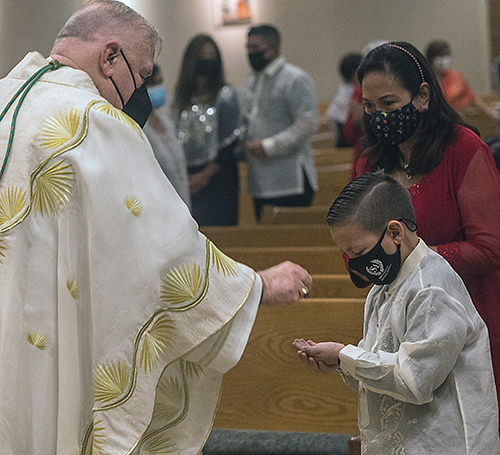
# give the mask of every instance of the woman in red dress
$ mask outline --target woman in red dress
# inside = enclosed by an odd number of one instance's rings
[[[492,357],[498,391],[500,392],[500,181],[490,149],[446,102],[435,75],[427,61],[418,50],[407,42],[386,43],[368,54],[361,64],[357,74],[362,88],[366,148],[356,167],[356,176],[382,168],[409,189],[415,210],[419,236],[433,249],[446,258],[464,281],[476,307],[489,329]],[[358,286],[366,286],[361,277],[351,272],[352,281]]]

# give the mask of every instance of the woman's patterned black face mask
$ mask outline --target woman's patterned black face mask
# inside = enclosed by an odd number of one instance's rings
[[[380,143],[393,145],[403,143],[413,136],[421,122],[422,117],[422,113],[416,109],[412,102],[400,108],[390,112],[378,111],[369,114],[365,113],[368,119],[371,128]]]

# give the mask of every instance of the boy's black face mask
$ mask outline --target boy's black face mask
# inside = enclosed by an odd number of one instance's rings
[[[390,284],[396,277],[399,272],[401,265],[401,258],[400,245],[397,246],[397,251],[393,254],[387,254],[381,244],[387,230],[386,227],[377,243],[370,251],[363,255],[358,257],[349,259],[348,265],[350,269],[359,273],[365,277],[374,284],[381,285]]]

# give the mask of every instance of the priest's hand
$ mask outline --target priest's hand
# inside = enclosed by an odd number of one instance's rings
[[[277,265],[259,272],[263,286],[262,305],[269,306],[290,302],[298,302],[300,298],[307,297],[312,286],[312,278],[308,272],[300,266],[289,261],[285,261]]]

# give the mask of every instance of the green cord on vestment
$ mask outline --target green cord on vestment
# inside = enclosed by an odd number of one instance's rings
[[[34,73],[20,88],[14,95],[4,109],[0,115],[0,122],[1,122],[12,105],[20,95],[20,98],[16,106],[13,114],[7,149],[0,172],[0,180],[1,180],[5,171],[12,147],[17,117],[21,106],[27,94],[35,83],[46,73],[49,71],[55,70],[63,66],[56,60],[52,60],[45,66]]]

